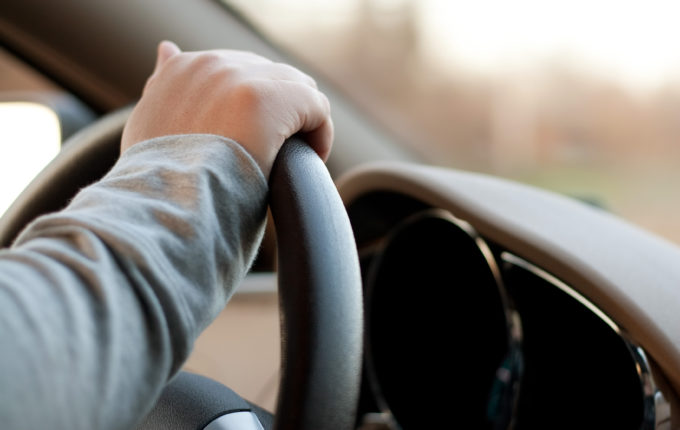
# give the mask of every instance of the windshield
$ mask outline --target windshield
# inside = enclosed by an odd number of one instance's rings
[[[576,1],[556,3],[536,1],[356,0],[348,1],[228,0],[267,35],[324,74],[402,141],[434,164],[489,173],[559,191],[593,203],[680,243],[680,219],[674,215],[680,207],[676,186],[680,181],[680,92],[680,27],[674,23],[680,8],[675,2],[647,1]]]

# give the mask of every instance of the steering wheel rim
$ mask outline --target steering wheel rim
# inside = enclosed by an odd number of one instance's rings
[[[344,207],[326,167],[312,149],[296,137],[285,142],[274,164],[270,177],[270,206],[277,234],[282,342],[282,374],[274,426],[276,430],[349,429],[354,427],[360,387],[363,339],[363,306],[359,263],[351,226]],[[24,226],[39,215],[61,209],[77,190],[103,176],[117,159],[120,137],[131,108],[126,108],[105,116],[65,142],[62,151],[29,185],[0,220],[0,246],[9,246]]]

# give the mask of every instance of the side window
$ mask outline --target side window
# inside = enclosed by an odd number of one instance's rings
[[[25,187],[58,152],[60,147],[60,130],[58,118],[54,111],[43,105],[35,103],[19,102],[0,102],[0,214],[4,213],[14,200]]]
[[[75,99],[56,85],[4,50],[0,48],[0,217],[25,187],[53,158],[60,150],[62,139],[73,131],[73,120],[65,125],[59,115],[57,106],[65,99],[69,103],[76,103]],[[94,117],[85,107],[82,124],[86,123]]]

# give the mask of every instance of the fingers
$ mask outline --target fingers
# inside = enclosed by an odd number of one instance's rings
[[[294,67],[284,63],[275,63],[251,53],[247,52],[238,52],[239,55],[231,54],[235,51],[225,51],[225,53],[231,53],[229,57],[224,58],[224,66],[228,67],[232,73],[238,73],[242,71],[241,77],[244,79],[259,79],[277,81],[286,81],[302,83],[316,89],[317,85],[316,81],[308,75]]]
[[[308,144],[314,149],[322,160],[327,160],[331,150],[334,134],[334,128],[330,113],[330,104],[326,96],[315,88],[307,91],[307,98],[308,102],[300,113],[301,122],[299,126],[299,130]]]
[[[309,132],[303,132],[303,137],[305,140],[314,150],[325,163],[327,161],[330,154],[333,140],[334,130],[333,122],[330,117],[320,125],[320,126]]]
[[[252,52],[222,50],[183,52],[174,43],[165,41],[159,44],[154,72],[148,80],[141,97],[125,128],[121,145],[123,150],[140,141],[164,135],[194,133],[216,134],[235,140],[249,152],[267,177],[278,151],[285,140],[299,132],[324,161],[328,158],[333,140],[333,124],[330,117],[330,106],[328,100],[310,76],[287,64],[273,62]]]
[[[301,134],[304,139],[317,153],[322,160],[326,161],[330,153],[333,139],[334,129],[330,114],[330,104],[327,98],[318,88],[316,81],[308,75],[296,68],[287,64],[270,62],[251,66],[248,70],[251,79],[255,78],[266,79],[270,81],[269,86],[277,89],[267,93],[272,94],[280,92],[280,101],[284,102],[277,108],[288,112],[282,116],[293,119],[289,121],[282,121],[289,124],[284,134],[284,140],[297,133]],[[279,147],[284,141],[279,141],[277,146]]]
[[[274,63],[277,67],[278,79],[284,80],[299,81],[304,83],[312,88],[317,89],[317,84],[315,80],[311,77],[303,72],[292,66],[284,63]]]

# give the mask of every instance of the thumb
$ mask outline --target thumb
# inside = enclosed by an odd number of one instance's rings
[[[165,62],[177,54],[181,53],[180,49],[175,43],[168,41],[163,41],[159,43],[157,50],[157,56],[155,65],[154,69],[152,73],[147,80],[144,87],[143,92],[145,92],[151,82]]]
[[[154,69],[154,73],[169,59],[175,55],[181,53],[180,48],[174,43],[170,41],[162,41],[158,46],[157,53],[157,57],[156,64]]]

